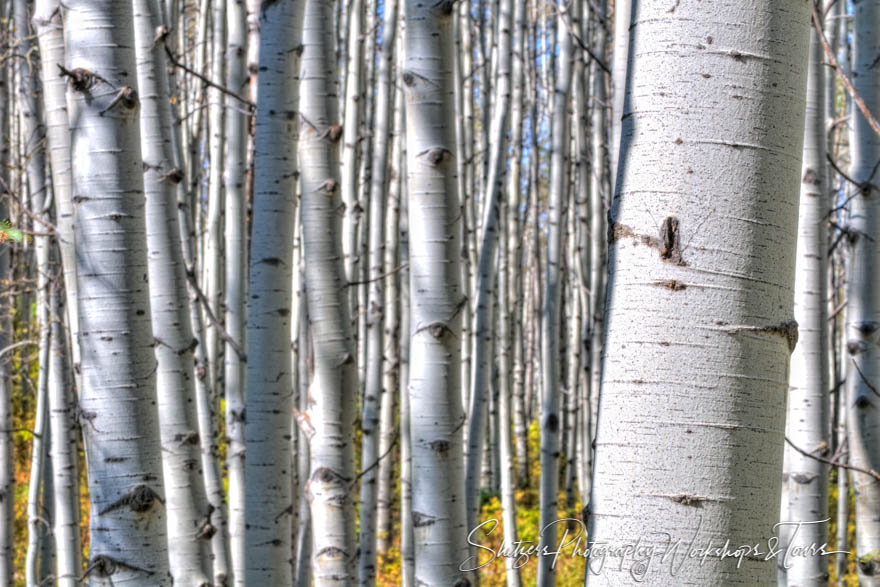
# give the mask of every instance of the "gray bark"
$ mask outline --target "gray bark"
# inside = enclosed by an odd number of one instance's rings
[[[291,357],[290,353],[296,193],[296,161],[295,150],[299,125],[296,119],[300,37],[304,0],[287,0],[263,5],[259,18],[261,45],[260,49],[259,104],[256,123],[253,222],[248,300],[247,363],[246,489],[245,498],[247,585],[286,585],[291,583],[291,518],[297,503],[292,501],[290,448],[292,397]]]
[[[680,539],[692,544],[764,544],[778,515],[788,363],[798,338],[793,303],[798,191],[803,134],[809,19],[807,4],[756,0],[738,3],[736,11],[722,0],[698,4],[680,3],[671,13],[666,2],[638,2],[635,12],[616,195],[612,203],[607,321],[589,529],[590,541],[664,548]],[[587,575],[587,586],[630,583],[634,567],[645,585],[668,585],[671,569],[678,585],[769,585],[775,580],[776,560],[763,557],[689,559],[682,553],[635,568],[632,554],[598,571],[598,556],[587,561],[596,572]],[[745,89],[730,91],[742,79],[761,80]],[[719,16],[709,23],[706,13]]]
[[[72,0],[64,3],[69,77],[68,93],[77,242],[77,271],[83,389],[80,398],[80,417],[85,442],[91,504],[89,581],[94,585],[170,585],[168,564],[158,416],[149,291],[143,196],[144,190],[139,131],[132,7],[128,2]]]
[[[338,120],[337,89],[329,24],[332,4],[329,0],[307,0],[303,24],[303,46],[300,94],[300,113],[303,123],[300,135],[299,151],[301,175],[303,246],[308,311],[313,340],[314,371],[309,394],[311,404],[304,420],[310,437],[311,471],[306,491],[310,501],[313,544],[312,574],[315,585],[348,585],[356,580],[356,552],[352,484],[354,480],[353,435],[358,384],[355,348],[352,333],[343,256],[338,142],[342,133]]]

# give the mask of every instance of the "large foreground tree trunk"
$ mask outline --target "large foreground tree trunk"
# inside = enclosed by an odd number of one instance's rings
[[[297,79],[299,62],[299,40],[304,0],[285,0],[263,5],[259,17],[261,46],[259,52],[260,73],[258,77],[260,107],[257,112],[255,146],[254,226],[250,265],[247,344],[247,443],[245,508],[247,556],[246,582],[250,585],[287,585],[291,583],[291,520],[298,502],[292,500],[290,451],[292,395],[291,358],[291,306],[293,302],[293,253],[296,188]]]
[[[619,184],[612,208],[609,296],[589,540],[669,549],[666,537],[694,544],[765,544],[778,515],[784,415],[789,359],[798,337],[793,312],[794,265],[810,11],[805,3],[755,0],[733,4],[724,0],[676,4],[652,0],[635,5],[630,77],[621,140]],[[670,585],[670,569],[677,585],[767,585],[775,579],[775,559],[707,557],[704,562],[688,558],[684,546],[665,560],[638,566],[632,553],[603,566],[600,556],[591,557],[587,585],[618,585],[632,582],[634,569],[647,585]]]
[[[77,257],[83,385],[80,401],[80,416],[85,443],[91,505],[89,581],[96,585],[169,585],[163,483],[160,451],[154,355],[149,293],[144,212],[143,170],[140,145],[132,9],[130,2],[73,0],[66,3],[66,14],[70,117],[73,160],[73,199],[76,209]]]

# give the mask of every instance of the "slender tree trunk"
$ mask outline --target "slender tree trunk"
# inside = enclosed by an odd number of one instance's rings
[[[786,434],[796,446],[809,452],[830,457],[831,438],[828,388],[828,255],[827,215],[829,206],[827,185],[823,50],[817,34],[813,29],[810,46],[798,235],[794,315],[799,327],[799,342],[791,358]],[[791,537],[790,548],[809,549],[810,545],[825,543],[828,525],[822,521],[828,505],[828,466],[787,446],[783,476],[784,492],[788,498],[788,517],[781,522],[803,523]],[[827,559],[822,556],[791,556],[787,576],[789,585],[796,586],[827,584]]]
[[[41,502],[41,492],[47,448],[45,438],[48,407],[48,366],[50,338],[49,309],[49,237],[44,235],[35,238],[37,327],[40,334],[38,382],[36,392],[36,404],[27,505],[28,531],[28,542],[25,565],[26,581],[29,586],[37,585],[42,577],[40,570],[40,548],[48,529],[43,517]],[[13,24],[17,46],[15,50],[21,57],[14,62],[17,76],[17,103],[21,117],[21,138],[26,163],[27,185],[31,211],[42,223],[33,228],[40,230],[49,217],[45,204],[50,201],[47,197],[44,139],[45,135],[39,99],[38,73],[31,66],[31,61],[22,57],[29,55],[34,44],[30,38],[28,4],[25,0],[15,0],[13,4]]]
[[[608,141],[608,96],[607,91],[608,79],[606,73],[594,63],[591,72],[592,79],[591,154],[592,163],[590,195],[590,320],[589,324],[590,410],[588,415],[592,422],[596,421],[600,392],[603,342],[604,338],[607,264],[607,213],[612,191],[613,179],[617,163],[616,154],[619,146],[613,145],[609,154]],[[625,63],[621,74],[615,52],[614,75],[615,88],[619,87],[619,94],[612,94],[613,104],[618,106],[618,97],[624,93]],[[606,41],[604,25],[598,24],[596,28],[594,52],[604,56]],[[606,17],[607,0],[596,0],[596,18],[603,21]],[[615,38],[615,51],[619,50],[621,59],[626,59],[626,45],[619,47]],[[612,126],[619,142],[619,116],[613,119]],[[621,11],[626,11],[630,0],[619,0]],[[589,445],[593,439],[591,435],[586,441]],[[610,160],[610,154],[614,154],[614,158]],[[620,98],[620,107],[624,103]]]
[[[219,587],[225,585],[230,578],[229,538],[224,489],[219,460],[218,433],[216,427],[216,407],[210,386],[209,365],[206,344],[207,336],[201,313],[202,307],[198,293],[194,291],[195,279],[195,246],[196,236],[187,195],[181,184],[178,184],[177,197],[178,216],[181,233],[182,253],[190,286],[189,299],[189,313],[193,331],[198,342],[194,350],[195,394],[202,468],[204,472],[205,489],[210,511],[210,527],[204,528],[209,532],[214,529],[211,537],[214,583]]]
[[[202,254],[197,257],[202,260],[203,282],[211,313],[219,319],[222,315],[221,310],[224,283],[222,266],[223,250],[223,184],[225,123],[226,111],[224,95],[220,89],[225,86],[226,44],[226,0],[209,0],[212,11],[213,35],[211,51],[212,55],[211,79],[214,85],[208,91],[209,127],[209,159],[206,231]],[[210,324],[207,334],[207,345],[209,384],[219,397],[223,395],[220,373],[221,339],[217,324]],[[230,501],[230,537],[237,536],[232,541],[232,550],[239,553],[230,555],[240,561],[242,548],[240,544],[244,532],[232,529],[232,510],[234,506]],[[233,559],[233,568],[242,568]]]
[[[360,281],[355,270],[358,252],[356,242],[357,218],[361,215],[357,203],[358,157],[359,145],[358,134],[364,97],[362,90],[362,62],[365,57],[362,53],[364,40],[362,33],[363,11],[363,0],[347,0],[347,36],[342,37],[347,41],[345,68],[344,99],[344,121],[342,127],[343,137],[341,163],[342,198],[344,206],[343,247],[345,258],[346,276],[349,281]],[[352,315],[356,317],[358,287],[353,286],[350,291]]]
[[[56,215],[57,237],[65,279],[66,309],[68,316],[71,355],[73,362],[73,376],[77,389],[81,388],[79,369],[80,358],[79,347],[74,231],[73,204],[71,200],[70,135],[66,98],[66,81],[59,73],[58,65],[65,65],[63,28],[59,0],[37,0],[33,21],[38,34],[48,150],[51,165],[53,193]]]
[[[528,448],[524,406],[524,358],[523,353],[525,329],[519,318],[523,302],[524,269],[521,264],[523,260],[523,250],[522,243],[524,223],[521,219],[522,164],[524,135],[524,66],[527,36],[525,28],[525,17],[526,1],[514,3],[512,43],[512,64],[511,143],[513,151],[508,178],[506,265],[512,273],[508,281],[507,291],[502,290],[502,295],[508,295],[508,310],[511,314],[510,330],[513,374],[511,385],[512,423],[515,448],[516,478],[521,484],[527,477]]]
[[[411,0],[406,5],[406,58],[402,79],[406,93],[407,143],[407,190],[409,199],[411,324],[409,394],[412,471],[412,513],[415,553],[415,582],[432,586],[465,584],[467,575],[458,569],[467,556],[461,428],[463,424],[459,362],[461,351],[461,312],[467,302],[460,275],[461,216],[455,175],[452,70],[454,45],[452,35],[453,4],[446,2],[435,7]]]
[[[682,2],[672,13],[665,2],[639,2],[633,16],[630,77],[626,96],[616,199],[612,205],[609,295],[594,480],[590,508],[590,541],[664,548],[679,539],[694,544],[752,544],[766,540],[778,515],[785,401],[790,353],[797,342],[797,324],[793,318],[795,242],[809,29],[807,4],[751,0],[732,13],[723,1],[711,0],[698,6]],[[777,561],[763,557],[726,558],[709,556],[699,564],[681,552],[636,568],[631,554],[599,571],[599,557],[591,557],[587,585],[614,585],[631,582],[634,568],[646,585],[668,585],[672,568],[678,585],[772,584]],[[762,81],[740,95],[728,89],[742,78]],[[725,17],[707,26],[707,12]]]
[[[502,508],[502,520],[505,544],[515,544],[517,540],[516,512],[513,445],[512,438],[512,415],[511,404],[512,394],[513,322],[510,310],[511,305],[515,306],[515,297],[509,295],[511,274],[515,274],[518,266],[504,262],[500,264],[499,287],[499,325],[498,338],[501,342],[500,357],[498,373],[499,403],[499,432],[498,436],[500,468],[500,485]],[[507,587],[521,587],[520,569],[515,566],[516,558],[506,556],[505,561],[506,583]],[[511,215],[507,213],[507,206],[515,205],[511,202],[503,207],[504,214],[501,219],[501,235],[505,242],[510,244],[510,232],[514,229],[510,223]],[[507,255],[502,255],[502,259],[507,259]]]
[[[394,467],[394,459],[390,452],[398,436],[394,415],[399,395],[400,347],[400,285],[399,277],[402,263],[399,259],[400,200],[402,179],[399,168],[400,144],[403,139],[403,93],[392,80],[392,73],[398,52],[395,42],[396,32],[385,36],[382,43],[382,57],[389,60],[387,95],[377,96],[377,130],[385,99],[393,104],[393,125],[388,139],[391,143],[390,159],[387,146],[384,154],[378,145],[374,150],[374,162],[383,161],[382,170],[374,170],[371,180],[375,188],[379,186],[378,171],[384,173],[385,165],[391,167],[387,181],[388,201],[385,231],[384,271],[387,287],[384,292],[385,322],[385,357],[387,365],[384,371],[380,421],[378,492],[377,533],[377,551],[384,555],[391,545],[394,496],[392,489],[392,475]],[[397,15],[397,2],[395,0],[386,5],[385,31],[398,28]],[[379,81],[383,80],[383,71],[380,66]],[[384,51],[391,53],[388,57]]]
[[[225,328],[229,336],[241,349],[245,348],[245,297],[247,274],[247,239],[245,225],[246,191],[245,181],[248,112],[243,111],[239,101],[227,94],[225,119],[224,196],[224,300]],[[226,408],[226,419],[229,520],[233,573],[235,585],[244,585],[248,566],[247,559],[245,503],[245,417],[244,359],[227,339],[224,350],[224,385]],[[246,11],[244,0],[226,0],[227,31],[226,60],[227,68],[226,87],[229,92],[243,93],[248,82],[246,65],[247,43]]]
[[[622,117],[624,111],[630,42],[631,19],[633,8],[633,4],[640,0],[614,0],[613,24],[614,28],[612,62],[612,94],[610,148],[609,155],[612,187],[616,190],[618,168],[618,163],[621,139]]]
[[[400,277],[400,366],[399,370],[400,422],[400,529],[401,581],[402,587],[415,587],[415,546],[412,503],[412,441],[409,387],[410,375],[411,310],[409,237],[407,168],[406,111],[402,102],[399,122],[400,135],[395,143],[399,150],[394,156],[399,181],[400,199],[399,239],[401,268]],[[398,65],[401,70],[404,66],[404,44],[398,43]],[[405,37],[405,13],[399,20],[400,27],[399,36]],[[398,98],[403,102],[404,94],[402,84],[397,85]]]
[[[70,0],[65,3],[72,161],[77,243],[77,266],[83,387],[80,400],[80,416],[86,449],[91,507],[89,580],[92,584],[169,585],[165,518],[156,391],[154,344],[151,323],[143,197],[144,184],[138,124],[138,97],[134,88],[136,71],[131,3],[125,2]]]
[[[176,186],[183,177],[183,172],[177,168],[172,142],[171,114],[164,48],[154,40],[160,24],[159,3],[154,0],[133,0],[140,112],[141,149],[143,157],[149,280],[156,359],[158,364],[156,373],[163,470],[166,519],[168,526],[168,555],[172,578],[177,583],[199,585],[209,582],[210,520],[199,453],[199,437],[193,380],[193,336],[186,298],[187,294],[185,268],[181,249],[177,210]]]
[[[59,291],[60,285],[57,281],[51,291],[52,319],[51,326],[50,376],[48,393],[50,438],[50,451],[53,467],[54,526],[53,531],[57,555],[57,569],[53,569],[58,587],[76,587],[82,572],[80,533],[79,472],[76,441],[75,400],[70,383],[64,326],[63,292]]]
[[[560,4],[557,22],[559,50],[552,122],[548,223],[546,280],[541,318],[541,372],[544,389],[541,417],[540,526],[543,530],[540,539],[540,548],[555,547],[557,526],[552,524],[558,517],[558,462],[560,450],[560,388],[561,378],[559,360],[561,290],[560,286],[561,240],[568,192],[566,185],[570,122],[568,111],[572,64],[572,40],[565,22],[571,17],[564,5]],[[551,587],[555,585],[556,573],[551,564],[552,557],[541,556],[538,563],[538,586]]]
[[[367,300],[367,338],[361,341],[367,348],[366,374],[362,416],[362,452],[361,465],[364,472],[361,482],[359,584],[367,587],[375,584],[376,566],[376,551],[378,459],[388,456],[379,452],[380,412],[387,409],[381,402],[390,403],[394,397],[382,390],[383,367],[388,369],[383,360],[385,314],[392,306],[385,306],[385,200],[387,196],[387,180],[388,158],[394,96],[391,80],[396,29],[397,7],[396,0],[389,0],[384,5],[383,36],[377,80],[376,118],[369,202],[369,292]]]
[[[475,527],[479,516],[479,500],[480,488],[478,471],[483,455],[482,450],[487,431],[483,430],[488,395],[491,391],[491,380],[493,360],[493,303],[496,261],[499,237],[500,202],[505,185],[504,173],[507,156],[507,139],[511,86],[511,66],[512,0],[500,0],[498,13],[499,57],[495,102],[491,125],[491,139],[492,149],[489,155],[487,183],[485,187],[486,200],[484,204],[479,259],[476,278],[474,340],[472,364],[471,389],[469,396],[466,473],[467,529]],[[488,107],[487,100],[484,96],[484,108]]]
[[[295,505],[291,495],[291,461],[289,453],[291,428],[292,388],[290,351],[293,257],[296,193],[296,159],[294,155],[299,125],[295,115],[298,107],[297,83],[303,0],[288,0],[263,5],[259,20],[261,35],[259,89],[260,108],[257,113],[255,148],[254,230],[251,251],[248,312],[247,419],[246,499],[245,503],[247,584],[266,585],[286,585],[291,583],[291,519]]]
[[[851,465],[874,470],[880,468],[880,414],[876,413],[876,386],[880,378],[880,349],[877,344],[876,332],[880,326],[880,248],[872,235],[880,234],[880,208],[874,194],[876,189],[870,183],[875,174],[874,169],[880,156],[880,138],[869,126],[864,116],[853,107],[853,137],[850,175],[856,182],[866,182],[851,201],[848,231],[851,251],[848,278],[846,321],[847,350],[849,355],[847,386],[848,406],[847,425]],[[871,112],[880,112],[880,79],[874,69],[874,61],[880,49],[880,2],[873,0],[854,4],[851,78],[857,91]],[[876,515],[880,502],[880,483],[866,475],[854,472],[852,478],[855,492],[856,548],[860,586],[880,586],[880,521]]]
[[[300,112],[303,122],[299,148],[301,175],[303,241],[308,312],[313,333],[314,375],[309,394],[311,403],[306,421],[310,436],[311,470],[307,490],[310,499],[313,541],[313,578],[316,586],[351,584],[356,578],[356,551],[352,492],[354,479],[353,434],[358,385],[356,359],[342,251],[342,224],[338,213],[341,205],[338,142],[342,133],[338,120],[336,83],[329,26],[332,4],[327,0],[306,0],[303,34],[300,99]]]

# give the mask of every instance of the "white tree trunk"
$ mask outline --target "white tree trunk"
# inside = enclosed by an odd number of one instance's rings
[[[65,3],[69,105],[77,244],[77,259],[83,387],[79,406],[86,451],[91,506],[89,582],[94,585],[170,585],[167,550],[155,376],[156,365],[151,324],[143,197],[143,173],[139,134],[132,8],[129,2],[72,0]]]
[[[561,290],[560,286],[561,242],[565,210],[568,204],[567,178],[570,122],[568,110],[572,70],[572,41],[566,22],[571,20],[569,11],[560,2],[557,23],[559,49],[552,121],[550,177],[547,220],[548,224],[546,278],[541,319],[541,371],[543,391],[540,432],[541,462],[540,489],[540,526],[543,530],[540,537],[540,548],[551,548],[556,544],[557,526],[552,524],[558,517],[558,461],[560,454],[560,433],[562,421],[560,417],[560,391],[561,377],[559,359]],[[553,587],[556,577],[551,557],[541,557],[538,562],[538,586]]]
[[[248,114],[236,98],[227,95],[225,120],[224,195],[224,267],[223,274],[224,326],[229,336],[241,349],[245,348],[245,298],[247,274],[247,237],[245,233],[246,210],[245,176]],[[244,360],[227,339],[224,350],[224,394],[226,405],[226,417],[229,523],[234,584],[244,586],[247,569],[247,558],[245,504],[245,403]],[[227,66],[226,89],[236,94],[245,92],[248,79],[246,65],[247,41],[246,10],[244,0],[226,0],[227,40],[225,57]]]
[[[880,232],[880,207],[875,196],[876,188],[868,184],[850,202],[849,226],[850,262],[848,270],[846,321],[846,346],[849,357],[847,384],[847,426],[851,465],[872,470],[880,469],[880,416],[877,412],[877,391],[880,380],[880,348],[877,343],[880,324],[880,251],[876,237]],[[875,59],[880,50],[880,0],[854,3],[851,80],[871,113],[880,112],[880,77],[876,73]],[[855,492],[856,548],[860,586],[880,586],[880,519],[876,516],[880,503],[880,484],[868,475],[853,472],[852,479]],[[875,134],[862,114],[853,108],[853,133],[850,176],[857,182],[876,182],[875,167],[880,156],[880,136]]]
[[[784,414],[789,359],[798,337],[793,314],[794,262],[810,11],[805,3],[752,0],[733,6],[721,0],[709,0],[698,5],[682,2],[670,12],[668,2],[639,2],[633,20],[632,65],[621,142],[620,173],[612,213],[608,309],[594,480],[590,510],[590,540],[616,545],[636,544],[667,550],[665,562],[625,553],[602,567],[597,555],[587,561],[596,572],[587,576],[588,586],[631,583],[634,571],[645,585],[668,585],[673,571],[676,585],[770,585],[775,579],[777,560],[765,557],[688,559],[687,545],[759,544],[765,551],[778,514]],[[673,553],[665,536],[684,545]]]
[[[58,587],[75,587],[82,572],[80,532],[79,471],[76,441],[75,400],[70,380],[66,349],[66,336],[64,324],[63,292],[59,291],[57,282],[51,292],[52,305],[50,375],[48,392],[50,439],[49,450],[52,458],[54,510],[53,531],[57,555],[57,568],[53,569]]]
[[[406,3],[405,66],[401,77],[405,87],[407,131],[407,175],[411,312],[409,395],[412,472],[412,512],[415,552],[415,583],[431,586],[468,585],[467,575],[458,569],[468,553],[464,491],[461,429],[464,423],[460,386],[461,314],[467,299],[461,285],[460,267],[461,214],[455,178],[452,69],[454,45],[452,35],[453,3],[446,2],[433,6],[410,0]]]
[[[614,0],[613,23],[614,28],[613,37],[612,68],[612,96],[610,146],[609,156],[612,185],[616,186],[619,154],[621,140],[622,116],[624,112],[624,106],[629,55],[631,18],[634,0]]]
[[[811,34],[798,231],[794,315],[799,327],[799,342],[791,358],[786,434],[798,448],[827,458],[831,456],[830,408],[828,390],[828,252],[827,215],[830,208],[827,185],[824,72],[824,55],[818,36],[814,29]],[[812,545],[822,545],[827,539],[827,524],[823,522],[828,504],[828,466],[787,446],[783,474],[783,495],[787,495],[787,503],[783,503],[782,522],[803,523],[791,536],[790,548],[808,549]],[[827,584],[828,560],[822,556],[797,556],[790,558],[791,567],[786,570],[788,584],[792,586],[823,585]]]
[[[172,141],[171,111],[164,47],[154,39],[160,24],[159,3],[155,0],[133,0],[138,86],[140,93],[140,131],[143,160],[150,297],[157,366],[156,374],[165,496],[169,565],[174,583],[199,586],[210,581],[210,520],[199,451],[199,434],[194,391],[193,354],[194,342],[187,302],[186,278],[178,222],[176,187],[184,175],[177,167]]]
[[[65,278],[66,310],[68,316],[70,344],[74,378],[77,388],[81,387],[79,371],[80,355],[79,350],[77,297],[73,207],[71,199],[70,136],[66,97],[66,81],[59,73],[58,65],[65,65],[64,39],[59,0],[37,0],[33,20],[38,35],[42,76],[44,110],[56,216],[55,223],[58,229],[57,239]]]
[[[397,240],[399,195],[399,178],[389,173],[394,152],[391,148],[393,124],[397,124],[396,132],[400,132],[402,96],[396,89],[392,77],[396,54],[397,0],[389,0],[384,4],[383,33],[376,81],[377,89],[370,183],[370,212],[369,216],[370,268],[369,276],[367,362],[362,424],[363,435],[362,469],[372,466],[380,459],[374,472],[366,473],[362,480],[361,507],[361,539],[360,583],[372,585],[375,581],[375,550],[388,550],[392,498],[390,487],[392,457],[389,453],[393,436],[397,364],[391,359],[398,345],[396,306],[398,302],[396,287]],[[377,509],[372,516],[364,514],[366,509]],[[372,424],[372,438],[368,438],[367,429]],[[371,532],[376,535],[375,541],[369,538]]]
[[[291,517],[298,503],[292,502],[290,446],[292,398],[291,355],[291,306],[293,302],[293,246],[295,234],[297,110],[297,83],[303,0],[286,0],[263,5],[259,16],[260,38],[259,108],[257,112],[255,146],[254,227],[251,254],[248,303],[247,426],[246,492],[245,499],[247,585],[287,585],[291,583]]]
[[[479,259],[476,280],[472,368],[469,398],[466,463],[467,526],[469,530],[477,524],[479,505],[480,481],[478,470],[483,458],[483,444],[486,439],[484,424],[493,363],[493,302],[496,260],[499,238],[500,201],[505,185],[504,175],[507,156],[507,135],[511,92],[512,22],[513,4],[511,0],[501,0],[498,7],[499,53],[495,101],[491,124],[491,150],[488,157],[488,175],[486,180]],[[488,97],[484,97],[484,108],[488,108]]]
[[[358,385],[355,348],[353,340],[342,250],[342,229],[338,145],[342,132],[338,122],[337,91],[330,30],[332,3],[328,0],[306,0],[303,28],[300,98],[301,133],[298,151],[301,174],[303,245],[308,312],[313,335],[314,371],[309,395],[311,403],[305,422],[310,434],[311,472],[306,490],[310,500],[313,542],[313,578],[316,586],[352,584],[356,579],[356,552],[352,487],[354,481],[353,436]]]
[[[225,86],[226,44],[226,0],[210,0],[213,26],[211,81],[216,85],[208,89],[209,130],[210,134],[208,144],[209,159],[206,234],[199,259],[203,259],[202,266],[204,288],[210,310],[219,319],[222,315],[220,310],[223,291],[223,271],[222,267],[223,245],[223,185],[225,122],[226,111],[224,95],[220,89]],[[208,375],[209,384],[218,396],[223,396],[220,374],[221,338],[216,324],[210,324],[207,334]],[[237,531],[235,535],[240,544],[244,532]],[[239,560],[243,547],[238,545]],[[233,505],[230,501],[230,518]],[[230,536],[234,532],[230,526]],[[233,552],[237,546],[232,545]]]

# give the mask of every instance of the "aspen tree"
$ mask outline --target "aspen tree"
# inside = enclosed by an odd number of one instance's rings
[[[72,0],[65,3],[66,49],[76,234],[82,381],[79,411],[85,445],[91,506],[89,580],[93,585],[169,585],[162,467],[156,392],[156,361],[153,351],[143,197],[144,189],[139,127],[132,8],[130,2]]]
[[[293,297],[293,249],[295,229],[297,112],[300,35],[304,0],[285,0],[263,5],[259,16],[260,36],[258,89],[259,105],[257,112],[254,160],[255,164],[252,243],[248,291],[247,370],[247,416],[246,435],[247,457],[245,463],[246,583],[250,585],[286,585],[292,583],[291,552],[291,519],[298,504],[292,501],[291,480],[293,461],[290,454],[292,395],[291,358],[291,317]]]
[[[714,0],[696,5],[682,2],[671,13],[667,2],[639,2],[634,7],[629,73],[616,189],[610,217],[609,293],[593,488],[588,512],[590,540],[616,545],[640,543],[646,548],[682,539],[697,544],[753,544],[768,539],[778,515],[784,415],[789,360],[798,338],[793,303],[798,190],[803,132],[810,13],[806,3],[753,0],[735,5]],[[678,585],[771,584],[775,578],[777,561],[761,557],[686,559],[683,553],[668,557]],[[598,556],[588,560],[587,585],[615,585],[632,580],[633,557],[598,570]],[[645,585],[669,585],[671,567],[655,562],[637,567]]]

